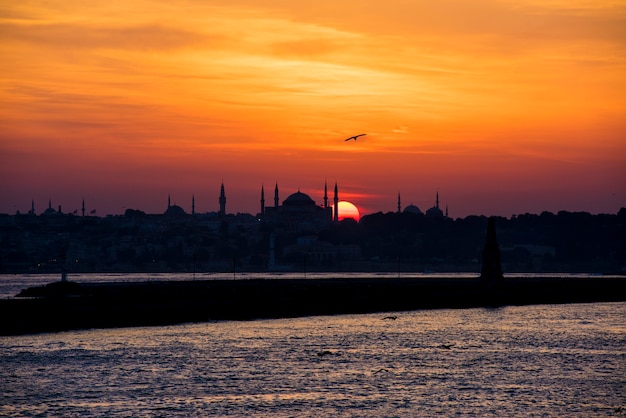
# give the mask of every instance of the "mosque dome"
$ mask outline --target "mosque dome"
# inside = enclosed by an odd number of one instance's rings
[[[58,212],[57,211],[50,207],[43,212],[43,214],[47,216],[54,215]]]
[[[49,200],[49,204],[47,209],[43,212],[43,215],[45,215],[49,216],[57,214],[57,211],[53,209],[51,204],[51,200]],[[59,212],[60,214],[60,209]]]
[[[423,214],[421,210],[416,206],[412,204],[405,208],[403,212],[408,213],[412,213],[417,215],[421,215]]]
[[[172,205],[170,206],[169,206],[165,213],[165,215],[170,216],[181,216],[186,214],[183,208],[177,205]]]
[[[282,206],[294,206],[298,207],[307,206],[314,206],[315,202],[306,194],[299,191],[292,194],[285,199]]]
[[[435,206],[426,211],[426,216],[431,217],[442,217],[444,216],[443,212],[439,207]]]

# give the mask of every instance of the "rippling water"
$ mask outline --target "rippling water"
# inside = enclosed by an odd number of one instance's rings
[[[441,310],[235,322],[217,322],[164,327],[93,330],[0,338],[0,415],[13,416],[415,416],[455,415],[504,416],[624,416],[626,412],[626,303],[518,306],[495,309]]]

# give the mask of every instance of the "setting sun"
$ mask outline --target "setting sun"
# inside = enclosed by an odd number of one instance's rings
[[[338,201],[338,217],[339,221],[351,218],[358,222],[360,219],[360,214],[357,206],[350,202],[346,201]],[[334,204],[333,206],[333,212],[334,210]]]

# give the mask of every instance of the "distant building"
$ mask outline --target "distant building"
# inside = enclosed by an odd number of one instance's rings
[[[169,194],[168,197],[168,205],[166,210],[164,213],[164,215],[171,217],[179,216],[183,216],[187,214],[186,213],[183,208],[177,205],[171,205],[171,200]]]
[[[418,215],[423,215],[423,213],[416,205],[412,204],[411,204],[405,208],[403,212],[406,213],[412,213]]]
[[[432,218],[441,217],[448,217],[448,210],[446,204],[446,210],[445,214],[441,209],[439,203],[439,196],[437,191],[436,196],[435,205],[427,210],[424,214],[420,209],[420,208],[412,203],[404,208],[404,210],[401,210],[401,205],[400,194],[398,194],[397,209],[397,213],[412,213],[418,215],[425,215]]]
[[[332,221],[332,207],[328,206],[327,186],[324,189],[324,205],[318,205],[306,194],[299,190],[286,198],[281,205],[278,204],[279,198],[278,183],[275,187],[274,207],[265,207],[264,202],[264,190],[262,185],[261,194],[261,219],[265,222],[277,226],[281,226],[288,231],[318,230],[328,226]],[[338,200],[337,191],[337,185],[335,185],[335,200]]]
[[[226,214],[226,199],[224,185],[222,180],[221,189],[220,187],[219,205],[220,209],[218,214],[221,216],[225,216]]]
[[[440,209],[439,204],[439,199],[438,190],[436,194],[436,199],[435,206],[432,207],[427,210],[425,214],[427,217],[431,217],[436,218],[434,217],[439,217],[443,218],[444,214],[442,210]]]
[[[56,212],[55,209],[52,208],[51,203],[51,199],[49,199],[49,205],[47,209],[43,212],[43,215],[50,216],[48,215],[53,215],[57,214],[57,210]]]

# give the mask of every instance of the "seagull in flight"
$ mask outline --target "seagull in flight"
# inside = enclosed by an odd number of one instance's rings
[[[367,134],[361,134],[357,135],[350,137],[344,140],[347,141],[354,139],[354,141],[356,141],[358,137],[366,135]]]

